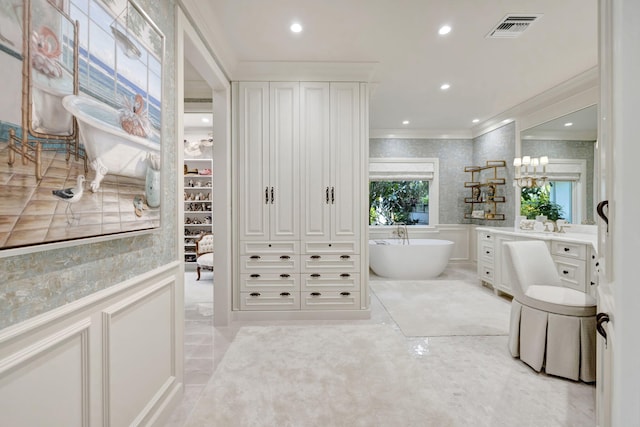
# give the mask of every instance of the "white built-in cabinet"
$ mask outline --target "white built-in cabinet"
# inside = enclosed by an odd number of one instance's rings
[[[362,274],[362,255],[366,238],[362,221],[367,215],[361,199],[367,140],[362,123],[366,107],[363,84],[354,82],[239,82],[233,84],[237,155],[237,207],[238,211],[237,254],[235,263],[237,282],[234,286],[234,309],[242,311],[341,310],[362,310],[368,308],[362,290],[366,287],[366,275]]]
[[[301,151],[303,177],[302,200],[302,240],[353,240],[358,236],[361,216],[361,206],[356,201],[360,200],[360,182],[362,174],[360,167],[360,158],[361,144],[359,121],[359,87],[357,83],[301,83]]]
[[[238,175],[239,188],[240,240],[293,240],[299,238],[299,136],[299,83],[288,83],[248,82],[240,84],[239,92],[238,143],[239,141]]]

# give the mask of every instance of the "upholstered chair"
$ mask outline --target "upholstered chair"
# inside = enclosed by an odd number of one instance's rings
[[[518,357],[536,371],[544,370],[547,374],[563,377],[577,381],[591,382],[595,380],[596,300],[586,293],[563,286],[554,262],[544,241],[538,240],[507,242],[504,245],[509,263],[513,296],[511,311],[509,338],[509,349],[513,357]]]
[[[213,263],[214,241],[212,233],[204,233],[195,241],[196,247],[197,278],[197,280],[200,280],[201,269],[213,271]]]

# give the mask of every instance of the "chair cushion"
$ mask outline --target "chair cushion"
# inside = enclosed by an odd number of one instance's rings
[[[594,316],[596,313],[596,300],[591,296],[583,292],[575,290],[570,288],[554,286],[534,285],[528,287],[521,303],[530,307],[556,314],[572,316]]]
[[[207,253],[202,255],[197,258],[197,264],[201,266],[202,267],[213,267],[213,253]]]

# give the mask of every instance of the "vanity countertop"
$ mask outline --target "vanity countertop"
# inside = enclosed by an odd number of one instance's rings
[[[477,227],[476,230],[504,234],[508,235],[526,237],[544,240],[553,240],[571,243],[591,244],[594,249],[597,249],[597,234],[593,233],[584,233],[567,231],[563,233],[553,232],[540,232],[515,229],[512,227]]]

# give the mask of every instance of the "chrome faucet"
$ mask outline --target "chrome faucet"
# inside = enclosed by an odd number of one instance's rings
[[[402,240],[402,244],[410,244],[409,240],[408,231],[406,223],[397,223],[396,229],[391,233],[397,237],[397,238]]]

